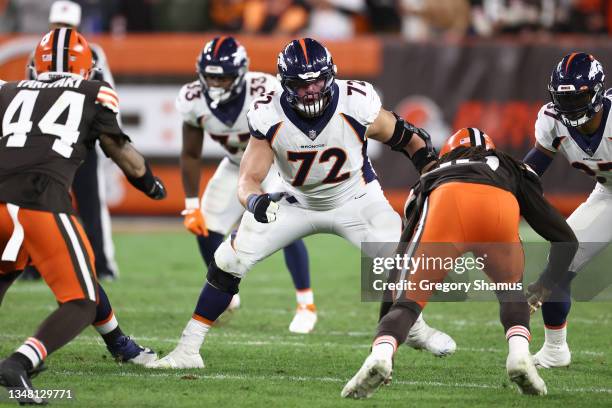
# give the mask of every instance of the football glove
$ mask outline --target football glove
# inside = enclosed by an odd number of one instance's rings
[[[530,315],[536,312],[548,298],[551,294],[551,290],[545,287],[539,280],[528,285],[527,290],[527,301],[529,305],[530,311]]]
[[[166,198],[167,194],[166,188],[160,178],[156,177],[154,177],[154,183],[152,188],[147,194],[147,196],[155,200],[161,200],[165,198]]]
[[[199,198],[187,198],[185,201],[185,207],[187,208],[180,213],[185,217],[183,223],[186,229],[192,233],[196,235],[200,235],[206,237],[208,236],[208,231],[204,217],[199,207]]]
[[[275,221],[280,207],[276,202],[282,198],[283,194],[270,194],[266,193],[261,195],[252,194],[248,197],[247,204],[247,210],[254,214],[254,218],[259,222],[264,223],[270,223]]]

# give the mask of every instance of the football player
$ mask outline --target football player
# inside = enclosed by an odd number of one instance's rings
[[[96,271],[99,279],[116,279],[119,275],[119,270],[115,258],[115,252],[112,234],[111,219],[106,201],[105,188],[105,175],[104,166],[106,159],[98,148],[89,150],[84,162],[78,169],[73,182],[72,189],[77,205],[79,216],[94,250]],[[81,20],[81,6],[73,1],[60,0],[53,3],[50,10],[49,19],[50,30],[63,27],[78,30]],[[112,74],[108,66],[105,54],[102,48],[96,44],[89,44],[94,62],[94,68],[90,80],[106,81],[114,89],[114,82]],[[40,279],[40,276],[33,267],[27,267],[19,278],[31,280]],[[28,79],[35,79],[36,71],[33,51],[26,70]],[[121,126],[120,116],[117,120]]]
[[[385,143],[408,156],[419,172],[430,166],[436,158],[428,134],[381,107],[381,100],[371,84],[361,81],[336,80],[336,67],[329,51],[316,40],[306,38],[292,41],[279,53],[278,70],[283,92],[270,93],[254,101],[247,115],[251,137],[241,162],[238,189],[239,200],[247,208],[236,235],[228,238],[219,246],[209,267],[207,278],[192,318],[184,330],[178,346],[167,356],[149,365],[158,368],[192,368],[204,366],[199,350],[207,332],[238,291],[239,282],[255,264],[286,245],[304,236],[324,232],[341,236],[358,247],[365,241],[378,243],[399,241],[402,221],[386,199],[367,155],[367,144],[369,139]],[[436,355],[446,355],[454,352],[456,345],[449,336],[430,327],[420,317],[411,334],[411,346],[427,349]],[[283,192],[271,194],[263,191],[262,184],[274,163],[283,178]]]
[[[75,171],[98,140],[105,152],[123,171],[134,186],[153,199],[163,199],[166,193],[162,182],[154,176],[144,159],[133,147],[117,123],[118,99],[113,89],[105,82],[88,80],[92,67],[92,55],[85,38],[72,29],[58,28],[43,36],[35,52],[37,79],[3,83],[0,89],[0,116],[2,120],[0,143],[0,300],[27,263],[35,266],[56,297],[59,307],[43,322],[34,336],[29,338],[10,356],[0,363],[0,383],[6,387],[32,389],[31,376],[41,370],[44,359],[71,340],[96,319],[96,304],[106,297],[97,283],[92,248],[74,213],[69,190]],[[37,398],[25,398],[22,403],[45,403]]]
[[[492,282],[514,284],[522,282],[524,262],[519,235],[520,215],[543,237],[552,242],[550,254],[551,267],[544,272],[536,285],[538,289],[530,301],[536,307],[543,297],[567,274],[569,265],[578,245],[574,234],[563,218],[544,198],[538,176],[528,167],[496,149],[490,137],[476,128],[463,128],[450,137],[440,151],[440,160],[434,168],[422,176],[414,189],[406,209],[407,225],[401,241],[411,243],[408,254],[417,259],[436,257],[455,259],[467,252],[486,258],[485,271]],[[381,384],[390,381],[394,355],[399,344],[404,342],[413,323],[421,313],[432,293],[421,286],[421,282],[443,282],[448,272],[444,267],[417,267],[406,280],[414,283],[414,288],[399,294],[390,309],[380,321],[370,354],[359,371],[347,384],[341,393],[342,397],[365,398],[371,396]],[[530,307],[520,285],[516,285],[516,290],[495,290],[500,303],[500,318],[509,347],[506,368],[510,379],[518,385],[520,391],[525,394],[544,395],[547,391],[544,381],[539,377],[529,352],[530,331],[529,326]],[[411,253],[412,246],[417,248]]]
[[[548,87],[552,102],[541,107],[535,125],[535,146],[524,159],[540,176],[544,173],[558,152],[564,156],[574,168],[581,170],[595,179],[595,186],[588,198],[566,219],[580,242],[580,246],[570,268],[569,278],[557,288],[554,294],[554,302],[546,302],[542,307],[542,314],[545,325],[545,341],[543,347],[533,356],[537,366],[543,368],[568,366],[571,361],[571,355],[567,342],[567,317],[571,309],[570,282],[585,265],[606,247],[612,238],[612,141],[612,118],[610,114],[612,90],[605,91],[603,66],[591,55],[580,52],[574,52],[563,57],[553,70]]]
[[[183,86],[176,100],[176,106],[183,119],[183,141],[181,157],[182,178],[185,195],[184,226],[195,235],[203,260],[207,266],[212,262],[215,251],[238,222],[245,210],[237,197],[239,165],[250,136],[246,115],[252,101],[264,94],[280,91],[280,85],[274,77],[265,73],[248,71],[248,58],[245,48],[229,35],[215,38],[205,45],[196,63],[198,80]],[[295,286],[298,306],[294,317],[289,326],[289,331],[297,333],[308,333],[314,329],[317,318],[310,281],[307,250],[302,240],[297,240],[284,247],[285,260]],[[200,169],[204,132],[224,147],[227,153],[207,185],[201,200],[199,199]],[[276,169],[272,167],[263,184],[264,190],[270,192],[278,191],[282,186]],[[239,295],[235,294],[228,310],[233,309],[239,305]]]

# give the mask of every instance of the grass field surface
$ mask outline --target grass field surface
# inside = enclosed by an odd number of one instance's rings
[[[276,254],[251,270],[241,287],[243,307],[225,324],[211,331],[201,351],[207,367],[202,370],[154,371],[113,362],[95,331],[90,328],[47,360],[48,370],[33,381],[36,387],[44,389],[72,389],[73,401],[54,401],[53,404],[83,407],[309,407],[470,406],[527,406],[531,407],[612,406],[612,314],[609,302],[578,303],[573,306],[569,327],[573,361],[569,368],[541,372],[550,395],[540,398],[521,396],[507,378],[505,368],[507,347],[498,317],[498,306],[492,302],[452,303],[431,303],[424,312],[429,324],[447,332],[457,341],[458,349],[455,355],[442,359],[404,347],[396,355],[393,382],[366,401],[342,400],[339,395],[344,384],[359,368],[368,353],[377,320],[378,304],[360,302],[359,251],[341,239],[326,234],[306,238],[311,260],[312,282],[320,318],[315,332],[309,335],[292,335],[287,329],[295,308],[294,291],[281,254]],[[121,327],[141,344],[152,348],[162,355],[172,350],[192,312],[206,275],[194,239],[187,232],[160,232],[116,233],[115,240],[122,277],[118,281],[103,283],[113,305]],[[27,337],[32,334],[41,320],[56,307],[49,289],[42,283],[18,282],[11,288],[0,310],[0,356],[7,356]],[[537,351],[544,340],[540,313],[532,319],[532,352]]]

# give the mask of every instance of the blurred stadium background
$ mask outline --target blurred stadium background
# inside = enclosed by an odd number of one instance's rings
[[[378,88],[385,106],[428,130],[438,142],[447,137],[452,129],[465,126],[479,126],[493,137],[498,146],[521,158],[533,144],[533,127],[539,107],[548,99],[547,84],[552,67],[567,52],[579,50],[594,54],[606,68],[612,67],[612,0],[171,0],[77,0],[83,10],[81,30],[90,41],[103,47],[116,82],[125,129],[140,150],[152,161],[169,188],[169,199],[159,203],[150,200],[129,187],[118,170],[109,165],[107,177],[107,197],[113,214],[134,215],[178,215],[184,204],[177,159],[181,141],[179,116],[174,107],[174,98],[183,83],[195,80],[195,59],[206,41],[221,33],[233,33],[247,47],[251,70],[276,73],[276,55],[284,44],[296,36],[312,36],[323,41],[330,49],[338,66],[340,78],[369,80]],[[0,0],[0,78],[7,80],[23,79],[27,57],[42,34],[48,30],[48,15],[53,0]],[[581,202],[594,183],[559,159],[544,178],[547,194],[566,215]],[[388,197],[399,210],[415,176],[407,164],[388,150],[372,144],[370,153]],[[224,150],[210,139],[204,146],[203,184],[212,173]]]

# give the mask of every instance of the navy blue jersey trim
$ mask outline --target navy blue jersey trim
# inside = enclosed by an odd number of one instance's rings
[[[610,100],[604,98],[603,103],[603,113],[600,125],[596,132],[590,135],[584,135],[577,130],[576,128],[568,127],[569,132],[571,137],[584,152],[590,156],[592,156],[598,148],[602,139],[607,122],[611,104]]]
[[[224,103],[220,103],[216,108],[212,108],[212,100],[204,89],[203,92],[206,102],[212,114],[228,127],[231,127],[237,120],[243,108],[246,97],[246,85],[243,85],[242,90],[235,97]]]
[[[310,138],[309,134],[313,131],[318,136],[329,123],[335,112],[338,104],[339,96],[339,90],[338,86],[335,82],[333,85],[332,100],[331,102],[322,115],[316,118],[308,119],[301,117],[287,101],[285,91],[281,95],[281,106],[285,114],[290,121],[307,136]]]

